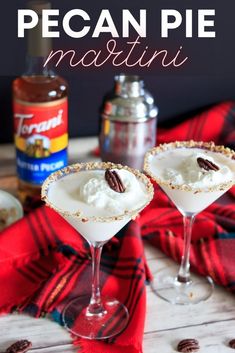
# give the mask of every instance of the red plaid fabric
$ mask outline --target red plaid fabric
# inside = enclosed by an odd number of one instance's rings
[[[0,299],[0,312],[10,312],[15,309],[27,312],[36,317],[50,312],[54,319],[60,322],[61,318],[61,312],[69,300],[84,293],[90,293],[90,280],[91,273],[89,251],[87,245],[74,229],[53,211],[45,207],[41,207],[0,234],[0,280],[3,284]],[[130,314],[130,321],[125,331],[110,341],[89,341],[79,339],[73,342],[79,345],[84,353],[142,353],[142,343],[146,304],[145,281],[149,273],[145,263],[141,236],[149,240],[153,245],[158,247],[174,259],[179,262],[181,257],[183,244],[182,231],[182,217],[171,202],[157,186],[155,198],[136,221],[130,223],[111,241],[105,246],[102,258],[101,273],[101,285],[103,295],[108,294],[117,298],[127,306]],[[216,282],[225,286],[231,290],[235,290],[235,266],[234,262],[235,244],[235,209],[232,191],[199,215],[195,223],[193,233],[191,257],[192,269],[204,275],[209,274]],[[235,105],[231,103],[223,103],[193,119],[185,122],[173,129],[159,131],[158,142],[166,142],[176,140],[194,139],[207,141],[212,139],[217,143],[224,143],[232,147],[234,146],[235,117],[234,119]]]
[[[222,144],[228,147],[235,148],[235,106],[234,102],[224,102],[212,108],[202,112],[202,113],[170,129],[159,129],[159,133],[157,139],[158,144],[163,143],[171,142],[176,140],[181,141],[188,140],[192,139],[196,141],[214,141],[218,145]]]
[[[1,266],[0,281],[4,284],[0,298],[0,306],[1,312],[11,312],[14,308],[37,317],[50,312],[55,320],[61,323],[61,313],[63,309],[70,300],[84,294],[91,294],[91,263],[88,245],[79,234],[57,214],[52,210],[44,206],[32,212],[21,220],[2,232],[0,239],[0,262]],[[145,282],[145,260],[142,240],[140,234],[140,228],[136,222],[131,222],[128,226],[121,230],[117,236],[104,247],[101,264],[101,279],[102,295],[114,297],[126,305],[129,311],[130,318],[128,326],[122,334],[114,339],[105,342],[84,340],[79,339],[73,342],[83,348],[82,352],[91,353],[117,353],[121,352],[132,353],[142,352],[142,343],[146,305]]]

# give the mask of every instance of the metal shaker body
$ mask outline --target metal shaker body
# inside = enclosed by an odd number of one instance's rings
[[[127,165],[140,170],[143,168],[143,163],[145,152],[156,145],[156,130],[158,109],[154,104],[154,100],[151,94],[144,89],[143,81],[140,80],[138,76],[132,76],[120,75],[115,78],[115,87],[113,92],[108,94],[103,106],[101,114],[101,122],[99,139],[100,151],[102,160]]]

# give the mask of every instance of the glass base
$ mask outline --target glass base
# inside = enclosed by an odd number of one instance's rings
[[[214,287],[213,281],[210,277],[206,277],[198,276],[194,274],[190,274],[190,281],[185,283],[180,282],[177,280],[178,270],[174,267],[169,267],[155,274],[153,282],[151,283],[151,287],[155,294],[156,294],[163,299],[173,304],[186,305],[192,304],[196,304],[206,300],[210,297],[213,291]]]
[[[128,311],[125,306],[115,299],[111,298],[102,298],[102,302],[104,307],[104,313],[100,314],[87,314],[87,310],[90,299],[90,297],[86,296],[82,296],[71,301],[65,308],[62,314],[62,318],[65,328],[73,334],[80,337],[90,339],[106,339],[114,336],[118,334],[125,329],[127,325],[129,317]]]

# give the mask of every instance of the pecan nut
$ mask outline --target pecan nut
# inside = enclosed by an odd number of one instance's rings
[[[125,192],[125,188],[122,181],[120,177],[116,171],[112,171],[109,169],[108,168],[105,172],[105,178],[107,182],[111,189],[115,191],[116,192],[121,193]]]
[[[218,171],[220,169],[217,165],[210,161],[206,159],[199,157],[198,159],[197,157],[197,162],[200,168],[205,169],[207,171],[211,170],[216,171]]]
[[[188,353],[192,352],[196,352],[200,349],[199,342],[195,339],[184,339],[178,343],[177,350],[180,352],[184,352]]]
[[[235,349],[235,339],[233,339],[229,341],[229,347],[233,349]]]
[[[24,353],[28,351],[32,346],[32,343],[30,341],[23,339],[25,340],[21,340],[17,341],[10,346],[6,349],[6,353]]]

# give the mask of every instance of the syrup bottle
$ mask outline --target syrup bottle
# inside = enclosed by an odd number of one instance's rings
[[[39,21],[37,26],[29,31],[28,39],[27,68],[25,72],[22,76],[15,79],[13,83],[13,105],[14,127],[14,138],[16,150],[16,161],[18,181],[18,195],[20,200],[23,204],[26,212],[40,204],[41,183],[53,172],[67,165],[68,127],[68,97],[67,93],[68,89],[67,82],[62,78],[55,74],[48,66],[44,67],[44,63],[51,50],[51,38],[42,38],[42,22],[41,18],[42,10],[51,8],[51,4],[46,1],[40,1],[36,0],[29,3],[29,7],[37,13],[39,17]]]

